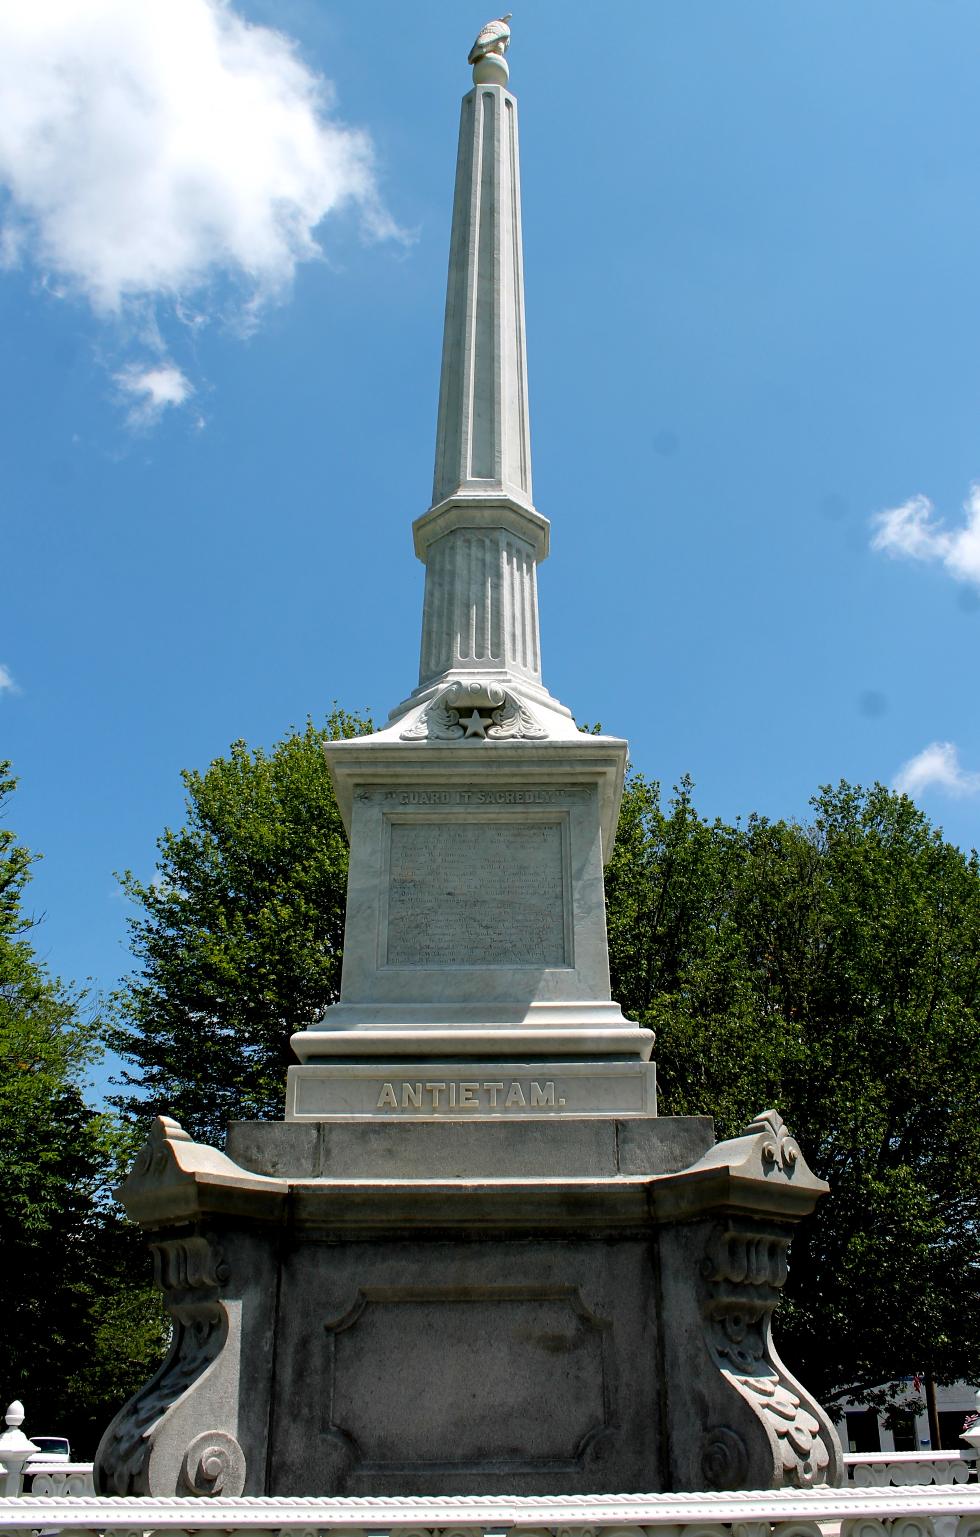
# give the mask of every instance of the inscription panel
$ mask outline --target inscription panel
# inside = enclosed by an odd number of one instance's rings
[[[583,1464],[592,1441],[608,1425],[610,1392],[606,1342],[613,1324],[589,1310],[576,1286],[526,1285],[363,1287],[349,1312],[325,1324],[328,1390],[324,1431],[341,1442],[354,1477],[384,1470],[409,1474],[422,1470],[487,1469],[572,1471]],[[394,1376],[415,1391],[391,1391]]]
[[[464,787],[438,788],[408,787],[395,790],[379,790],[366,785],[355,792],[355,799],[366,802],[378,799],[386,806],[429,808],[448,807],[492,808],[522,806],[531,807],[581,805],[594,799],[595,791],[587,786],[501,787]]]
[[[656,1115],[656,1072],[653,1063],[630,1061],[606,1063],[541,1063],[532,1068],[526,1064],[473,1062],[465,1066],[431,1065],[407,1070],[405,1064],[378,1065],[337,1063],[290,1067],[287,1077],[286,1121],[359,1119],[482,1121],[521,1118],[540,1119],[570,1117]]]
[[[384,963],[393,967],[554,967],[569,965],[566,902],[566,818],[531,819],[448,817],[428,816],[389,820],[387,904]]]

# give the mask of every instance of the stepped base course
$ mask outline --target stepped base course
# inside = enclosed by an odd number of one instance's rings
[[[226,1155],[193,1142],[173,1121],[159,1119],[120,1196],[147,1232],[175,1335],[164,1368],[113,1420],[97,1453],[96,1489],[117,1495],[561,1495],[804,1486],[841,1481],[840,1447],[829,1419],[777,1359],[769,1333],[794,1225],[823,1192],[776,1113],[763,1114],[738,1138],[717,1144],[706,1118],[539,1117],[491,1123],[435,1120],[233,1123]]]

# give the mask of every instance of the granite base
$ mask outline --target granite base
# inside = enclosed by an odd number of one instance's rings
[[[793,1227],[826,1188],[809,1170],[777,1115],[768,1112],[738,1138],[715,1146],[707,1119],[638,1117],[521,1122],[273,1123],[232,1125],[227,1155],[194,1143],[174,1122],[159,1119],[120,1196],[148,1234],[175,1334],[162,1371],[114,1419],[99,1448],[95,1474],[100,1493],[229,1495],[568,1494],[769,1487],[840,1481],[840,1446],[826,1416],[778,1361],[769,1334]]]

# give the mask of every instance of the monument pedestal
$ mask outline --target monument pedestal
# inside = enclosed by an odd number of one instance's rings
[[[291,1044],[301,1066],[291,1069],[286,1116],[311,1113],[300,1105],[322,1102],[334,1063],[389,1063],[380,1080],[445,1078],[424,1065],[472,1059],[466,1079],[500,1079],[495,1063],[619,1063],[624,1084],[632,1068],[638,1087],[614,1109],[643,1110],[653,1033],[628,1020],[610,996],[602,869],[612,850],[627,758],[626,741],[580,733],[569,720],[555,739],[466,737],[462,733],[446,738],[414,737],[416,712],[372,736],[328,743],[325,750],[351,846],[341,996],[316,1025],[292,1036]],[[575,1104],[580,1112],[604,1109],[603,1092],[590,1103],[580,1076]],[[481,732],[493,731],[492,712],[474,708]],[[361,1113],[395,1107],[363,1103]]]
[[[194,1143],[172,1122],[160,1119],[120,1194],[129,1213],[147,1229],[175,1335],[162,1371],[116,1416],[99,1449],[95,1476],[101,1493],[326,1495],[606,1493],[765,1487],[840,1480],[840,1449],[830,1422],[774,1355],[769,1332],[794,1224],[823,1193],[776,1114],[761,1117],[739,1138],[715,1146],[708,1119],[637,1116],[455,1120],[362,1120],[232,1124],[227,1155]]]

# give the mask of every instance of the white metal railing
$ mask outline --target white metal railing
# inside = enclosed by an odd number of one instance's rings
[[[849,1483],[857,1487],[921,1486],[963,1484],[975,1477],[977,1452],[973,1451],[938,1451],[921,1450],[908,1452],[845,1453],[843,1460]],[[93,1464],[36,1457],[29,1460],[23,1468],[24,1493],[39,1496],[77,1496],[94,1495]]]
[[[973,1475],[977,1453],[973,1451],[941,1451],[919,1450],[908,1452],[878,1452],[845,1454],[843,1459],[849,1481],[857,1487],[924,1485],[946,1485],[967,1483]]]
[[[944,1486],[964,1484],[975,1478],[977,1453],[973,1451],[938,1451],[921,1450],[910,1452],[878,1452],[845,1454],[843,1459],[849,1485],[854,1487],[923,1486],[935,1485]],[[29,1460],[23,1467],[24,1494],[47,1497],[94,1496],[93,1464],[35,1457]]]
[[[0,1434],[0,1487],[6,1497],[15,1497],[25,1493],[38,1496],[94,1496],[93,1463],[71,1462],[66,1458],[45,1453],[23,1433],[24,1407],[18,1400],[8,1406],[5,1416],[6,1429]]]
[[[72,1462],[43,1457],[29,1458],[23,1469],[24,1493],[36,1496],[56,1497],[71,1496],[94,1496],[93,1463]]]
[[[856,1488],[614,1496],[270,1499],[40,1498],[30,1496],[0,1499],[0,1537],[19,1537],[19,1533],[60,1531],[79,1537],[101,1534],[188,1534],[275,1534],[281,1537],[449,1537],[463,1533],[478,1537],[621,1537],[759,1537],[818,1537],[839,1524],[841,1537],[980,1537],[980,1486],[961,1485],[956,1487]]]
[[[82,1537],[122,1531],[129,1537],[158,1532],[197,1533],[273,1532],[310,1537],[333,1532],[349,1537],[380,1537],[412,1527],[411,1537],[452,1537],[461,1531],[491,1537],[523,1532],[531,1536],[644,1537],[647,1528],[672,1529],[670,1537],[817,1537],[839,1524],[843,1537],[980,1537],[980,1484],[968,1484],[980,1446],[980,1430],[964,1434],[969,1451],[847,1454],[844,1459],[849,1481],[842,1489],[605,1496],[267,1499],[96,1498],[93,1489],[91,1463],[70,1462],[45,1455],[20,1431],[25,1411],[17,1402],[6,1411],[6,1430],[0,1436],[4,1497],[0,1499],[0,1537],[41,1529],[70,1532]]]

